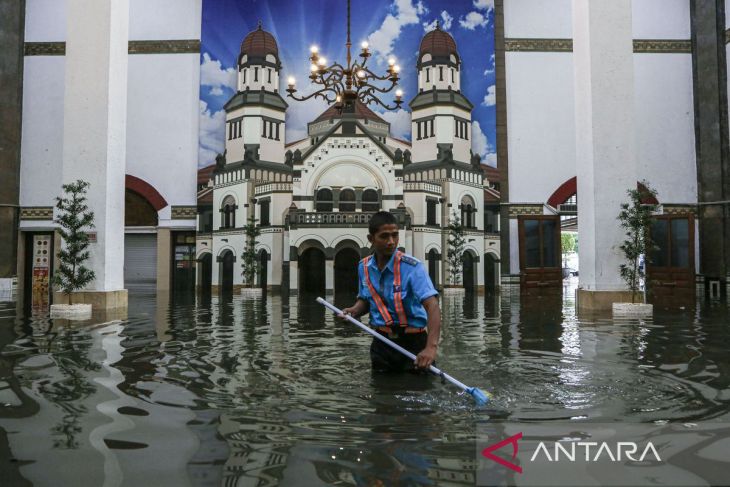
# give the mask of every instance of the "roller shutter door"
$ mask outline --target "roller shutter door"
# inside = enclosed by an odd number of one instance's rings
[[[124,274],[125,288],[129,290],[142,290],[153,291],[156,289],[157,257],[157,249],[156,234],[127,234],[125,237],[125,251]]]

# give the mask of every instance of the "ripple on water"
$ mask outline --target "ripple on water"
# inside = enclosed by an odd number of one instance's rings
[[[308,297],[268,297],[258,300],[210,297],[193,301],[132,294],[129,319],[118,328],[100,329],[84,323],[73,327],[41,317],[12,320],[15,337],[1,346],[0,355],[13,366],[10,390],[27,409],[34,404],[37,412],[14,423],[9,441],[40,469],[49,451],[93,449],[84,440],[113,416],[124,425],[121,432],[105,436],[102,443],[116,452],[123,468],[146,468],[126,461],[140,451],[156,462],[175,454],[188,471],[232,484],[245,477],[303,484],[330,482],[371,483],[376,480],[421,483],[446,460],[454,464],[473,465],[475,426],[481,421],[572,420],[652,422],[685,421],[727,417],[730,401],[730,367],[725,356],[730,345],[727,307],[672,313],[659,310],[651,320],[585,319],[577,316],[571,300],[526,305],[507,296],[443,300],[443,339],[439,349],[438,366],[463,382],[489,392],[493,398],[486,407],[476,407],[471,397],[431,376],[372,374],[369,363],[369,337],[351,325],[339,321]],[[43,447],[32,443],[31,420],[35,426],[48,422],[51,440]],[[103,461],[83,466],[103,471]],[[169,446],[166,455],[156,457],[163,443]],[[346,306],[352,297],[343,297],[335,304]],[[197,453],[189,454],[189,444],[197,444]]]

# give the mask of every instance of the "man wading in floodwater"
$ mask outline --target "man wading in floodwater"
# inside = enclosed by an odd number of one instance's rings
[[[368,240],[372,245],[374,253],[362,260],[358,266],[359,288],[357,300],[353,306],[342,310],[341,318],[347,313],[356,319],[369,311],[371,327],[418,357],[414,363],[408,358],[374,337],[370,350],[373,369],[379,371],[401,371],[412,370],[414,365],[421,369],[425,369],[435,362],[440,333],[441,320],[436,291],[424,267],[417,259],[398,250],[399,230],[395,216],[389,212],[381,211],[374,214],[370,220]]]

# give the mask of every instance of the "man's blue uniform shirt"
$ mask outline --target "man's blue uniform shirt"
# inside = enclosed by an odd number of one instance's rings
[[[401,275],[402,298],[409,326],[416,327],[425,327],[427,323],[427,313],[421,302],[430,297],[438,295],[424,266],[416,258],[402,252],[400,271]],[[368,269],[369,275],[372,285],[383,301],[394,322],[398,323],[398,316],[395,307],[393,291],[394,281],[394,262],[396,253],[394,252],[387,264],[381,272],[378,268],[375,253],[369,258]],[[363,264],[361,260],[358,267],[359,285],[358,298],[367,301],[369,305],[370,321],[371,326],[385,326],[385,320],[380,313],[367,285],[363,268]]]

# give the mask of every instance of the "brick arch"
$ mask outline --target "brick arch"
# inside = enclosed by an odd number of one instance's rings
[[[577,177],[573,177],[562,184],[550,197],[547,202],[551,206],[555,208],[569,199],[572,195],[577,194]],[[651,196],[651,197],[642,199],[642,204],[651,204],[655,205],[660,203],[655,197]],[[647,192],[647,188],[641,183],[637,181],[637,189],[643,192]]]
[[[127,174],[125,180],[125,188],[135,192],[146,199],[155,210],[155,211],[159,211],[169,205],[162,195],[151,185],[145,181],[137,177]]]

